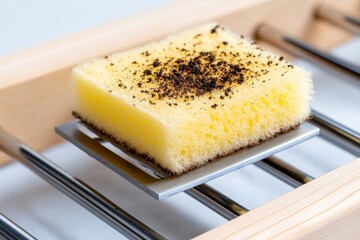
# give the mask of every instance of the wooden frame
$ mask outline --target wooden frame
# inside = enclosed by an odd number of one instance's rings
[[[360,4],[357,0],[334,1],[316,0],[292,1],[286,0],[224,0],[198,1],[183,0],[159,9],[70,36],[21,52],[0,59],[0,125],[36,149],[41,150],[61,140],[54,134],[54,126],[70,119],[71,104],[68,96],[70,92],[69,76],[72,67],[82,61],[92,58],[102,56],[160,38],[184,28],[208,21],[216,21],[244,35],[252,35],[258,25],[267,22],[290,34],[297,36],[322,48],[329,48],[349,38],[349,33],[313,17],[313,11],[320,4],[327,3],[354,15],[360,12]],[[360,159],[344,167],[299,188],[220,227],[202,235],[198,239],[231,238],[251,238],[312,239],[333,239],[344,238],[353,239],[360,236],[360,228],[356,227],[360,224],[360,169]],[[0,163],[8,161],[8,158],[0,153]]]

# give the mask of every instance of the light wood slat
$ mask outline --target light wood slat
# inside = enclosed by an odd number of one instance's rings
[[[360,158],[347,165],[288,193],[217,228],[195,238],[196,240],[209,239],[300,239],[334,240],[343,239],[360,239]]]

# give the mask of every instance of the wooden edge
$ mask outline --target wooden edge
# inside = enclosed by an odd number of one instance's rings
[[[196,240],[209,239],[315,239],[324,239],[328,240],[349,239],[360,239],[360,158],[348,164],[286,194],[219,227],[203,234],[194,239]]]

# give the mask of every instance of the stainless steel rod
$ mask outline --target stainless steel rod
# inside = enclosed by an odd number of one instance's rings
[[[258,162],[255,165],[286,183],[295,188],[307,183],[313,180],[314,178],[308,175],[302,171],[287,163],[278,158],[273,156]]]
[[[320,128],[320,136],[338,146],[357,156],[360,156],[360,134],[335,121],[328,117],[312,109],[313,118],[311,119],[312,123]]]
[[[360,19],[349,15],[345,15],[344,18],[345,20],[357,26],[358,27],[360,27]]]
[[[22,228],[4,216],[5,215],[0,214],[0,239],[13,240],[33,240],[37,239],[35,238],[30,234],[27,232]]]
[[[284,40],[289,43],[307,52],[312,54],[317,57],[324,59],[330,63],[341,67],[349,71],[358,75],[359,77],[360,73],[360,66],[352,63],[348,61],[334,55],[327,53],[300,40],[289,36],[283,36]]]
[[[257,30],[256,35],[258,39],[264,40],[268,42],[289,52],[299,56],[305,59],[325,63],[342,70],[358,77],[360,76],[360,66],[338,57],[329,53],[325,52],[298,39],[289,36],[274,28],[266,24],[261,26]]]
[[[0,128],[0,150],[15,158],[25,165],[35,173],[46,181],[84,207],[125,236],[131,239],[165,239],[165,238],[136,219],[116,205],[104,196],[80,180],[72,176],[58,166],[47,159],[43,156],[26,146],[13,136]]]
[[[327,3],[320,5],[315,12],[315,16],[321,19],[325,20],[342,28],[354,34],[360,35],[360,19],[353,16],[349,15],[344,12],[343,12],[338,9],[328,5]]]
[[[228,220],[231,220],[249,211],[249,210],[224,195],[213,188],[206,184],[201,185],[196,187],[188,190],[185,192],[189,195],[200,202]]]

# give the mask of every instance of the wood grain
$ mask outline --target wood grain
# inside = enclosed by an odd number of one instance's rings
[[[294,190],[274,200],[231,221],[196,238],[196,240],[211,239],[299,239],[322,239],[327,240],[350,239],[360,239],[360,158],[349,164],[305,185]]]

